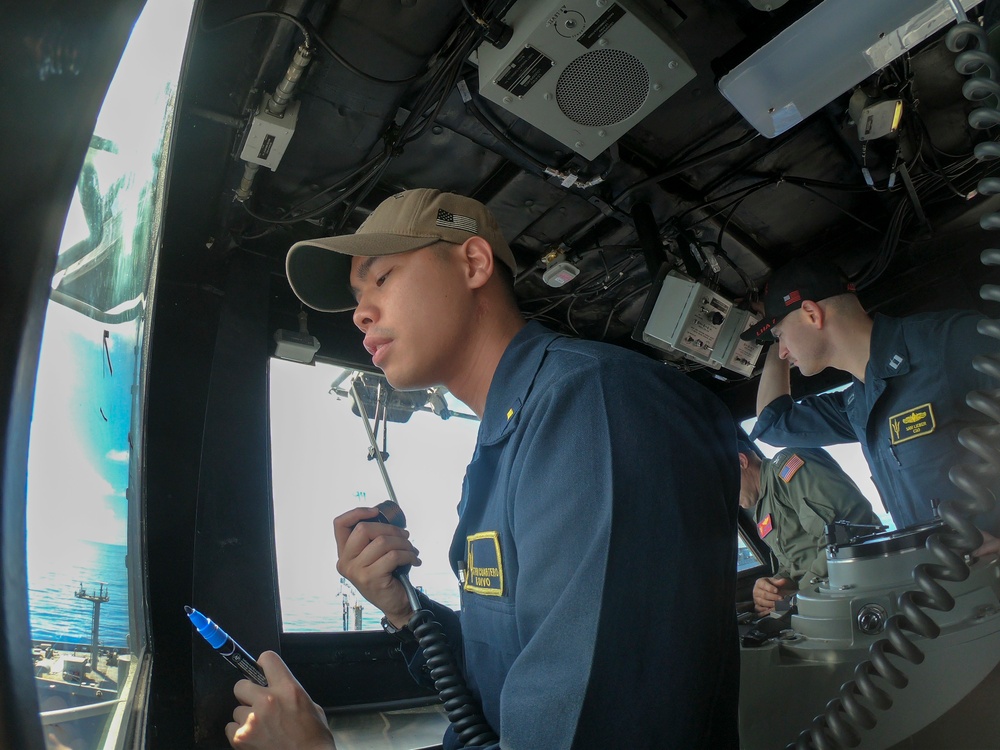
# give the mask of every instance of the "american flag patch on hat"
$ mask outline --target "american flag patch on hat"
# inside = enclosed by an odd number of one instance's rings
[[[784,296],[783,300],[786,306],[796,303],[801,301],[801,295],[798,290],[794,290],[788,294]]]
[[[794,453],[786,462],[779,472],[779,477],[788,484],[794,475],[806,462]]]
[[[478,225],[475,219],[468,217],[454,214],[442,209],[438,209],[435,225],[442,227],[456,229],[468,232],[475,235],[478,231]]]

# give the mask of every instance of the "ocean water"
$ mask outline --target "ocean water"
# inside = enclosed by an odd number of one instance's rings
[[[336,632],[362,630],[381,630],[382,612],[362,598],[349,583],[341,579],[339,590],[332,595],[282,596],[282,623],[285,632]],[[457,610],[461,606],[458,585],[451,570],[431,571],[421,568],[412,570],[410,577],[414,586],[436,602]]]
[[[99,638],[101,645],[119,648],[127,646],[128,624],[126,546],[84,541],[64,542],[57,538],[46,542],[47,549],[29,551],[28,576],[31,639],[86,644],[91,642],[93,606],[90,601],[76,598],[75,593],[82,587],[90,594],[96,594],[100,583],[105,584],[105,592],[111,599],[101,604]]]
[[[90,644],[93,608],[91,602],[74,597],[81,586],[89,593],[95,593],[102,582],[110,600],[101,606],[99,638],[101,645],[116,648],[127,647],[128,624],[126,554],[126,546],[82,541],[61,544],[58,549],[40,550],[30,555],[28,569],[31,638],[35,640]],[[337,632],[362,629],[380,630],[381,612],[358,595],[351,585],[344,582],[334,596],[303,595],[282,599],[282,618],[285,632]],[[411,575],[413,584],[433,599],[454,609],[459,609],[458,585],[450,571],[435,572],[416,568]]]

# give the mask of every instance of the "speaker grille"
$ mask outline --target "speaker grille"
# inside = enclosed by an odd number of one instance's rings
[[[596,127],[615,124],[633,115],[645,103],[649,90],[649,76],[645,66],[639,59],[625,51],[617,49],[599,49],[587,53],[573,60],[562,72],[556,85],[556,101],[563,114],[572,121],[581,125]]]

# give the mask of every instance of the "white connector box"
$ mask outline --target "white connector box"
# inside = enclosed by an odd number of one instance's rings
[[[747,376],[752,375],[762,347],[754,342],[743,342],[739,336],[759,317],[748,311],[737,308],[732,302],[703,284],[671,271],[665,277],[642,333],[642,341],[665,351],[675,351],[694,361],[716,370],[723,368]]]
[[[241,158],[245,161],[265,166],[274,171],[277,167],[289,143],[294,132],[300,105],[298,100],[290,101],[282,115],[278,116],[268,113],[266,106],[270,96],[265,93],[257,113],[253,119],[241,153]]]

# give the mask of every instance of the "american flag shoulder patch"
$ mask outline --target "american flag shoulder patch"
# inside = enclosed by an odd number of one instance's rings
[[[790,306],[790,305],[801,301],[801,295],[798,290],[794,290],[787,295],[783,299],[785,306]]]
[[[475,219],[446,211],[442,209],[438,209],[437,216],[435,224],[440,227],[458,229],[475,235],[478,231],[478,225]]]
[[[790,482],[795,473],[806,463],[797,454],[793,454],[785,463],[779,471],[779,477],[786,483]]]

